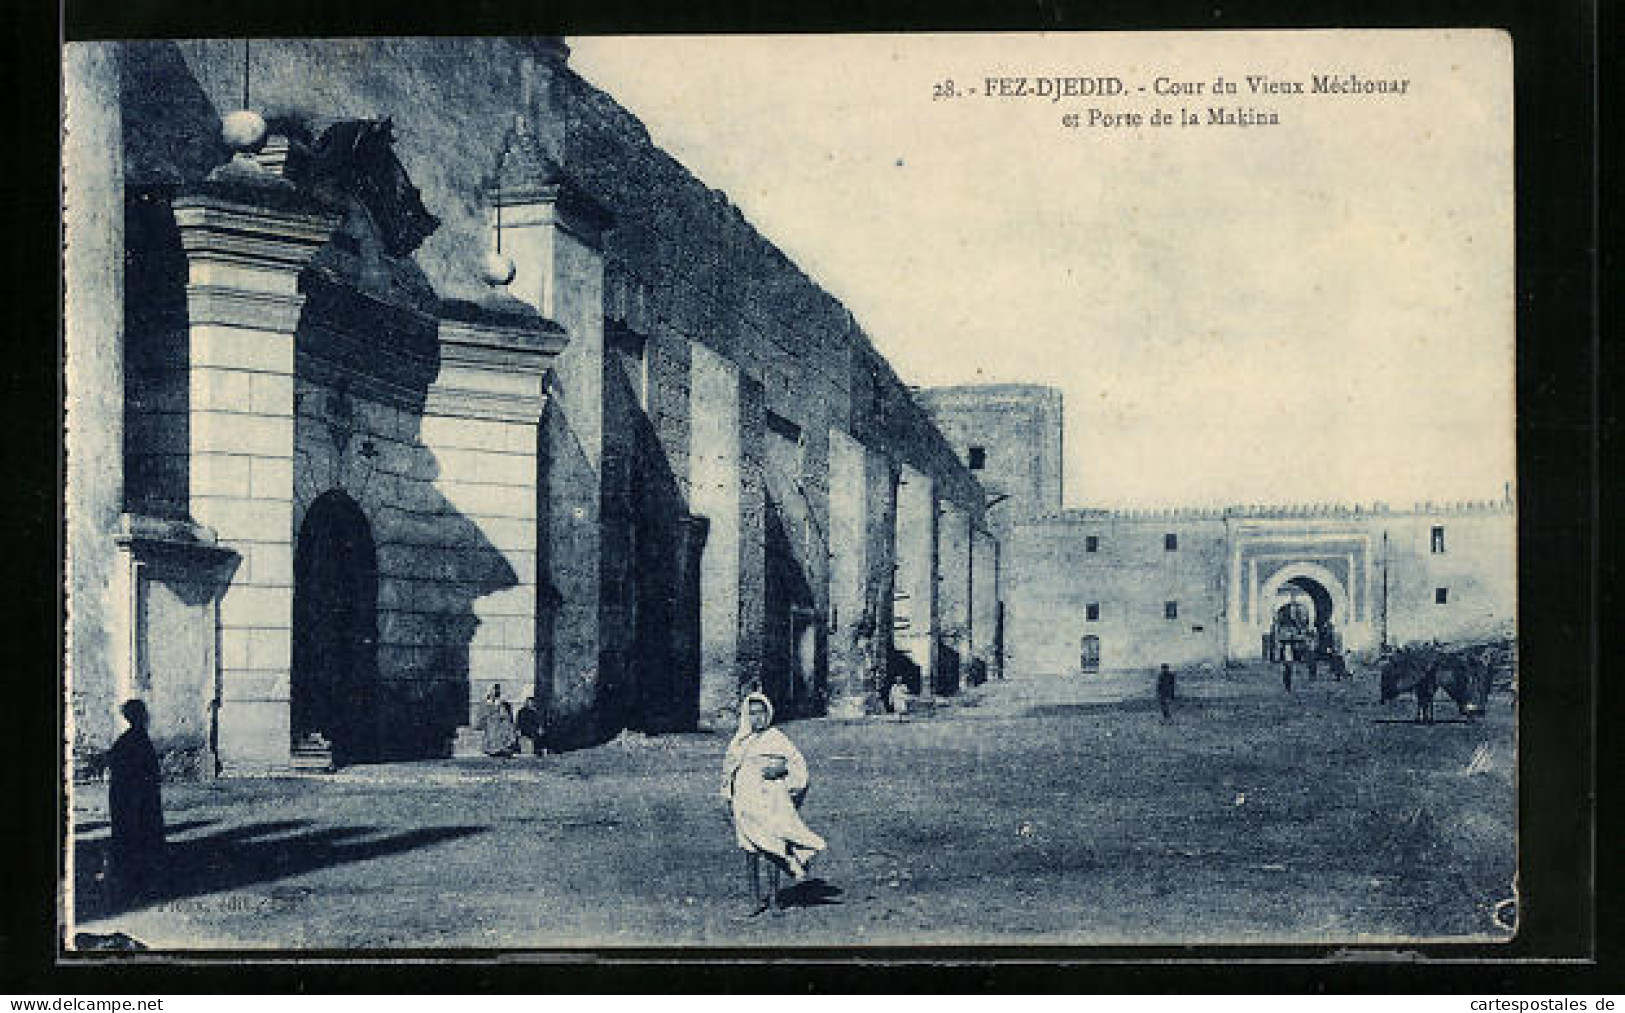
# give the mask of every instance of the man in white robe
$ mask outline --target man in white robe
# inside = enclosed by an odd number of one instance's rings
[[[806,826],[797,812],[810,784],[806,760],[786,735],[771,725],[774,710],[766,695],[753,692],[742,701],[738,730],[729,745],[724,759],[721,795],[730,802],[738,846],[747,853],[752,885],[753,903],[759,903],[759,861],[765,855],[770,863],[770,889],[766,905],[777,911],[779,874],[782,869],[798,882],[806,879],[810,861],[828,846],[824,840]]]

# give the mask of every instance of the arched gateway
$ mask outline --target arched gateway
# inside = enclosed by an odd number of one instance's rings
[[[377,604],[378,586],[376,550],[368,521],[356,503],[345,492],[333,490],[312,502],[299,532],[294,561],[291,697],[291,728],[295,752],[330,749],[332,761],[339,765],[376,759]]]
[[[1294,562],[1281,567],[1264,582],[1262,590],[1263,601],[1271,606],[1264,619],[1272,615],[1282,593],[1302,592],[1310,601],[1313,621],[1317,627],[1329,623],[1345,626],[1351,611],[1349,594],[1341,580],[1324,566],[1308,562]]]
[[[1315,660],[1327,652],[1341,653],[1342,637],[1337,631],[1352,613],[1349,593],[1337,576],[1322,566],[1307,561],[1297,561],[1281,566],[1264,582],[1262,615],[1269,627],[1262,631],[1263,655],[1267,661]]]

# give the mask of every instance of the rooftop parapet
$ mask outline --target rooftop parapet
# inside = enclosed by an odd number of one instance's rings
[[[1451,516],[1510,513],[1514,505],[1510,499],[1459,500],[1440,503],[1416,502],[1408,509],[1395,509],[1385,502],[1357,503],[1255,504],[1215,507],[1113,508],[1088,507],[1070,508],[1036,518],[1039,522],[1116,522],[1189,521],[1319,518],[1362,519],[1378,516],[1401,516],[1410,515]]]

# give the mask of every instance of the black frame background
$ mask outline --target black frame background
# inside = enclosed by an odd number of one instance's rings
[[[12,517],[7,558],[26,562],[31,579],[15,582],[5,654],[11,696],[0,731],[15,749],[0,765],[0,821],[7,852],[0,874],[5,902],[0,987],[20,993],[303,991],[896,991],[1547,992],[1622,991],[1619,939],[1597,916],[1617,909],[1618,791],[1602,773],[1615,768],[1617,744],[1597,734],[1618,711],[1618,690],[1602,675],[1614,642],[1615,568],[1611,547],[1618,407],[1605,387],[1619,354],[1601,340],[1599,278],[1619,275],[1612,250],[1598,254],[1599,210],[1598,47],[1613,45],[1591,0],[1331,0],[1240,2],[1217,0],[842,3],[777,7],[749,0],[702,0],[678,7],[653,0],[565,0],[532,7],[521,0],[287,0],[273,4],[164,0],[71,0],[65,10],[11,8],[0,80],[23,138],[11,160],[28,182],[5,184],[7,314],[15,340],[0,372],[10,439],[4,441]],[[328,953],[288,960],[257,955],[62,961],[55,930],[59,787],[59,714],[62,400],[56,138],[60,40],[116,38],[751,32],[1338,28],[1497,27],[1511,31],[1515,46],[1521,669],[1531,675],[1520,698],[1523,927],[1511,945],[1422,947],[1426,960],[1328,959],[1319,947],[786,951],[624,951],[516,964],[471,951],[389,956]]]

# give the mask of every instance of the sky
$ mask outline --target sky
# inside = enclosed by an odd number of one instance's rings
[[[571,38],[571,66],[643,120],[653,138],[710,186],[723,190],[751,222],[851,310],[906,383],[925,386],[988,382],[1044,383],[1061,389],[1065,404],[1065,498],[1069,506],[1137,507],[1498,498],[1515,473],[1513,193],[1511,43],[1498,32],[1357,32]],[[1407,81],[1403,94],[1311,93],[1314,74],[1345,82],[1352,73],[1361,81]],[[1121,95],[1035,96],[1041,78],[1083,78],[1072,90],[1123,88]],[[1276,125],[1208,125],[1213,107],[1275,114]],[[1248,77],[1303,83],[1305,94],[1251,91]],[[1025,79],[1026,96],[988,96],[988,78]],[[1176,82],[1202,87],[1199,94],[1160,94]],[[1217,77],[1236,84],[1238,94],[1214,96]],[[1103,125],[1107,117],[1138,113],[1141,122]],[[1159,108],[1175,119],[1165,127],[1148,122]],[[1202,122],[1184,127],[1182,108]]]

